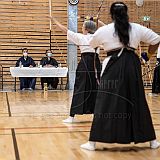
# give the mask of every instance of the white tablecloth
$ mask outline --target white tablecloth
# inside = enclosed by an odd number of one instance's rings
[[[57,67],[59,68],[51,67],[47,68],[43,67],[44,68],[32,67],[34,68],[25,67],[19,68],[21,67],[10,67],[10,70],[12,77],[67,77],[68,68],[66,67]]]

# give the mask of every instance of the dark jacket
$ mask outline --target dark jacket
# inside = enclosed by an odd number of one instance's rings
[[[43,57],[40,62],[40,65],[42,65],[42,67],[48,64],[55,66],[53,67],[58,67],[58,63],[54,58],[50,58],[50,59],[49,61],[48,57]]]
[[[26,58],[25,60],[23,55],[22,57],[18,59],[16,63],[16,67],[18,67],[20,65],[20,61],[22,63],[23,67],[29,67],[31,64],[34,68],[36,65],[34,61],[31,57],[27,56],[27,60]]]

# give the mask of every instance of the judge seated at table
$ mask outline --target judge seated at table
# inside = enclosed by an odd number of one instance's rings
[[[52,51],[50,50],[46,50],[46,56],[41,59],[40,64],[41,65],[43,66],[41,67],[58,67],[58,62],[53,58],[52,57]],[[51,89],[56,89],[59,82],[59,79],[56,77],[42,77],[41,80],[41,85],[43,90],[44,86],[44,83],[47,83],[48,88]]]
[[[23,67],[21,66],[26,67],[35,67],[36,65],[34,61],[31,57],[28,56],[28,50],[27,48],[23,48],[22,50],[23,56],[18,59],[16,63],[16,67]],[[20,90],[24,90],[26,89],[33,90],[35,89],[36,79],[37,78],[31,77],[22,77],[18,78],[20,79]]]

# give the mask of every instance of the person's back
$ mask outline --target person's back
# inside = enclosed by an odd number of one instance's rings
[[[150,147],[153,149],[160,147],[160,143],[156,141],[156,136],[147,102],[145,98],[145,94],[144,89],[142,78],[141,65],[140,60],[138,56],[135,52],[135,50],[138,46],[138,44],[142,41],[150,44],[149,47],[147,56],[148,60],[152,54],[154,54],[160,42],[160,36],[151,30],[138,24],[129,23],[128,10],[127,6],[122,2],[116,2],[111,5],[110,11],[113,23],[105,26],[97,30],[90,41],[90,45],[95,48],[101,45],[106,52],[106,58],[104,62],[101,75],[101,79],[94,112],[94,116],[92,125],[90,133],[89,141],[81,146],[81,148],[89,150],[95,150],[95,142],[114,143],[120,143],[125,144],[133,142],[136,143],[150,142]]]
[[[89,42],[92,37],[94,35],[89,33],[87,34],[86,35],[81,33],[76,33],[72,31],[68,30],[67,39],[72,41],[73,42],[77,45],[79,46],[81,53],[90,52],[95,52],[95,49],[90,46],[89,43]]]
[[[145,27],[139,24],[135,23],[130,23],[129,36],[129,47],[131,47],[135,49],[137,49],[140,42],[142,41],[142,42],[154,44],[157,43],[158,34],[157,36],[152,30]],[[119,41],[119,37],[118,36],[115,32],[115,24],[113,23],[111,23],[102,27],[97,31],[95,35],[93,35],[93,39],[95,36],[98,41],[98,44],[102,45],[103,43],[103,47],[105,51],[110,51],[110,50],[118,48],[122,48],[123,46],[123,44]],[[91,42],[92,45],[96,45],[93,43]],[[154,37],[156,36],[157,38]]]
[[[78,46],[79,46],[81,54],[81,57],[79,63],[78,63],[75,75],[76,75],[75,79],[73,95],[71,104],[70,115],[67,119],[63,120],[64,123],[73,123],[77,121],[74,118],[76,114],[92,114],[94,111],[95,103],[98,87],[100,75],[100,71],[101,67],[100,62],[98,55],[99,51],[98,48],[95,52],[95,49],[89,45],[89,41],[92,37],[97,28],[96,23],[91,20],[84,21],[82,28],[82,33],[76,33],[72,31],[68,30],[68,28],[64,26],[60,23],[54,18],[51,19],[55,22],[55,23],[63,32],[67,34],[67,39]],[[74,63],[74,58],[73,61]],[[72,65],[71,63],[70,66]]]

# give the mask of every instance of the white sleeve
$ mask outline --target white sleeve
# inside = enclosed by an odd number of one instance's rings
[[[157,58],[160,58],[160,45],[159,45],[157,53]]]
[[[139,25],[140,29],[140,33],[139,33],[141,37],[141,41],[149,44],[152,45],[158,44],[160,41],[160,36],[156,33],[150,29],[149,29],[146,27]]]
[[[67,33],[67,39],[72,42],[76,44],[77,45],[81,44],[80,43],[81,37],[82,39],[82,34],[73,32],[73,31],[68,30]]]
[[[101,41],[101,28],[99,28],[93,35],[89,42],[90,46],[93,48],[99,47],[101,44],[102,46]]]

